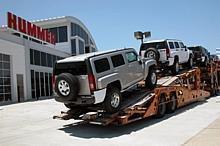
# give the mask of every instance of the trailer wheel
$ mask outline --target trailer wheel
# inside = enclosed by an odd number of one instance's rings
[[[170,98],[170,102],[167,103],[166,107],[167,107],[166,111],[168,112],[166,113],[172,113],[176,110],[177,106],[177,103],[175,94],[172,94]]]
[[[148,75],[145,81],[145,87],[149,88],[150,89],[154,89],[156,87],[157,83],[157,77],[155,69],[151,67],[149,70],[149,71]]]
[[[104,107],[107,113],[114,113],[118,111],[120,107],[122,99],[122,97],[121,93],[119,89],[114,87],[109,87],[107,90],[107,91],[104,103]]]
[[[163,95],[160,96],[160,101],[159,102],[157,111],[156,118],[161,118],[165,115],[166,111],[166,109],[165,96]]]

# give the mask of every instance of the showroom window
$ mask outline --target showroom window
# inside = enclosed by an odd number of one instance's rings
[[[79,54],[84,54],[85,53],[84,49],[85,50],[84,42],[80,40],[79,41]]]
[[[36,90],[34,89],[36,89],[35,85],[35,81],[34,70],[31,70],[31,88],[32,94],[32,98],[35,98],[36,96]]]
[[[38,98],[42,96],[51,96],[53,91],[52,88],[52,74],[47,72],[40,72],[33,70],[30,71],[31,75],[31,84],[32,94],[32,98],[36,98],[36,97]]]
[[[85,42],[85,44],[89,44],[89,36],[85,30],[79,25],[74,23],[71,23],[71,36],[78,36],[82,38]]]
[[[53,33],[54,35],[55,33],[56,39],[56,43],[67,42],[67,26],[61,26],[59,27],[49,28],[49,31]]]
[[[76,55],[76,40],[74,39],[72,40],[71,41],[71,51],[72,55]]]
[[[5,101],[11,101],[11,78],[10,61],[10,55],[2,54],[0,52],[0,102]]]
[[[47,53],[32,49],[30,49],[30,64],[35,65],[49,67],[53,67],[53,66],[57,60],[63,59],[63,57],[58,56]]]

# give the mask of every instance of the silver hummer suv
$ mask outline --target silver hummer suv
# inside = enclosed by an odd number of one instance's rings
[[[145,80],[145,84],[147,88],[152,89],[156,86],[157,82],[157,78],[154,67],[156,66],[156,61],[152,59],[147,59],[141,60],[134,49],[128,48],[129,49],[124,49],[112,51],[90,53],[71,57],[60,60],[55,64],[54,73],[54,80],[55,99],[60,102],[64,102],[65,106],[71,109],[85,109],[88,107],[92,107],[101,106],[103,111],[104,110],[109,113],[113,113],[118,111],[120,107],[122,101],[122,97],[121,93],[137,85],[139,81]]]

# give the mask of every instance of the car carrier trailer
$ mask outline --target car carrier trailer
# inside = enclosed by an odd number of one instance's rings
[[[64,119],[62,120],[76,119],[83,120],[83,122],[94,124],[105,125],[113,124],[118,125],[122,125],[126,124],[142,119],[153,116],[157,118],[163,117],[166,113],[170,113],[175,112],[175,110],[179,108],[187,105],[193,102],[203,100],[217,93],[218,87],[217,68],[215,63],[211,63],[206,67],[196,67],[192,69],[183,72],[175,76],[171,76],[159,77],[157,87],[152,91],[147,90],[146,88],[142,87],[142,83],[140,83],[138,89],[134,90],[129,94],[123,96],[129,96],[122,104],[121,109],[117,112],[113,114],[109,114],[102,111],[96,111],[88,112],[78,117],[74,117],[74,111],[68,110],[70,111],[64,112],[62,111],[60,115],[52,117],[55,119]]]

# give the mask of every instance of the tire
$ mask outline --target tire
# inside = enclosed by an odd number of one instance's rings
[[[57,76],[59,77],[56,78],[55,87],[55,92],[57,93],[58,97],[56,97],[56,100],[61,102],[68,101],[75,99],[78,94],[79,90],[79,88],[78,79],[76,77],[69,73],[63,73]]]
[[[167,103],[166,108],[167,113],[171,113],[175,112],[175,111],[177,107],[177,103],[175,94],[171,94],[170,97],[171,95],[170,99],[171,101]]]
[[[121,93],[119,89],[114,87],[109,87],[107,90],[107,91],[104,103],[104,108],[107,113],[113,113],[117,112],[120,108],[122,99],[122,97]]]
[[[156,117],[157,118],[161,118],[165,115],[166,111],[166,105],[165,100],[165,96],[161,95],[159,101],[160,99],[158,106]]]
[[[179,62],[177,58],[175,58],[174,63],[171,68],[171,72],[175,75],[179,73]]]
[[[157,61],[159,61],[160,55],[158,51],[159,50],[157,50],[154,48],[148,48],[145,53],[144,56],[144,57],[149,58],[151,58]]]
[[[145,87],[149,89],[154,89],[156,87],[157,83],[157,79],[156,70],[155,69],[151,67],[150,69],[149,67],[149,72],[147,77],[145,81]]]
[[[191,69],[193,66],[193,58],[191,54],[187,63],[187,66]]]

